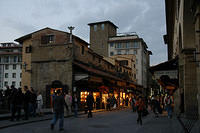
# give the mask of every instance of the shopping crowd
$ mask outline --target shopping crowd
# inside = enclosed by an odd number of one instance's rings
[[[153,96],[146,98],[148,97],[137,96],[133,95],[131,99],[131,104],[133,112],[137,112],[138,113],[138,117],[137,122],[138,123],[141,125],[142,125],[142,117],[143,117],[149,114],[148,109],[152,110],[156,118],[159,117],[159,114],[163,114],[163,112],[167,111],[168,118],[172,118],[172,115],[174,104],[173,96],[167,94],[163,96],[156,95],[158,96]]]

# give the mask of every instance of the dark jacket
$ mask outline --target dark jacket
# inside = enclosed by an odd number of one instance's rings
[[[93,108],[94,99],[92,95],[88,95],[86,101],[87,99],[87,105],[89,110],[92,110]]]
[[[18,89],[14,88],[11,90],[10,99],[10,103],[12,104],[16,104],[17,94],[17,90]]]
[[[60,95],[61,96],[55,96],[54,100],[53,101],[53,109],[55,113],[64,113],[64,109],[65,103],[64,96]]]
[[[28,90],[27,90],[24,95],[24,105],[27,106],[28,106],[28,105],[30,102],[31,92]]]
[[[16,103],[17,106],[22,106],[22,105],[24,101],[24,95],[21,90],[18,90],[16,96],[17,96]]]

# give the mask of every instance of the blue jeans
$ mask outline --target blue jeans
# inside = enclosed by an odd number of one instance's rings
[[[52,122],[51,120],[51,124],[55,125],[58,119],[59,119],[59,129],[62,129],[63,128],[64,120],[64,113],[62,113],[54,112]]]
[[[171,105],[167,105],[167,107],[168,117],[171,117],[172,115],[172,109]]]
[[[74,116],[77,117],[78,113],[77,114],[78,108],[78,104],[75,103],[74,108]]]

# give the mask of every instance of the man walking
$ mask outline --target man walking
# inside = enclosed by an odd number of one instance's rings
[[[61,90],[59,90],[61,89],[57,90],[57,94],[53,100],[53,118],[51,122],[51,130],[55,129],[54,128],[54,124],[55,125],[58,119],[60,119],[59,122],[59,131],[60,131],[64,130],[63,126],[64,122],[64,112],[65,100],[63,95],[62,94]]]
[[[88,118],[90,118],[91,117],[92,119],[92,113],[94,100],[92,93],[90,91],[89,96],[88,94],[86,101],[87,99],[88,112],[89,110],[88,114]]]

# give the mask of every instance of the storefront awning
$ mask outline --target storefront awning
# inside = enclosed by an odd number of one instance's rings
[[[72,63],[80,67],[86,71],[93,73],[98,75],[103,76],[117,80],[122,80],[117,77],[105,72],[92,68],[85,65],[77,62],[75,61]]]

